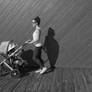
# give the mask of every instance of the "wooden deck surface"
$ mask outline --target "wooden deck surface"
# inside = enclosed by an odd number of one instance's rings
[[[78,68],[59,68],[59,67],[55,69],[55,71],[42,75],[36,74],[34,72],[30,72],[30,74],[26,76],[19,78],[14,78],[9,75],[0,77],[0,92],[91,92],[92,90],[92,70],[90,67],[89,69],[83,68],[82,69]]]
[[[47,55],[43,52],[42,56],[44,60],[49,59],[47,62],[48,64],[46,65],[52,64],[56,66],[56,67],[55,71],[54,71],[40,76],[31,71],[29,75],[19,78],[14,78],[9,76],[11,75],[1,76],[0,79],[0,92],[91,92],[92,90],[92,68],[91,70],[92,64],[92,0],[0,0],[0,41],[13,40],[20,45],[24,43],[27,39],[31,38],[32,33],[34,29],[33,28],[31,22],[34,17],[39,16],[40,16],[41,20],[42,36],[42,42],[44,42],[46,47],[48,51]],[[33,46],[29,46],[30,49],[33,49]],[[0,61],[2,61],[2,59],[0,56]]]

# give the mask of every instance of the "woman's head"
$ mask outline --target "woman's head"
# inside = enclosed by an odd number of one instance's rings
[[[38,17],[35,17],[32,21],[32,23],[33,27],[37,25],[39,26],[41,21],[40,17],[36,16]]]

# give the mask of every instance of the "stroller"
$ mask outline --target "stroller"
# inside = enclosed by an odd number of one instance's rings
[[[1,42],[0,47],[0,54],[4,59],[4,60],[0,62],[1,69],[2,71],[3,66],[6,66],[10,72],[8,72],[12,75],[11,76],[15,77],[16,76],[20,76],[21,73],[20,68],[21,66],[22,68],[25,63],[25,62],[20,56],[21,51],[22,53],[23,48],[26,44],[25,42],[23,45],[19,46],[12,41],[3,41],[5,42]]]

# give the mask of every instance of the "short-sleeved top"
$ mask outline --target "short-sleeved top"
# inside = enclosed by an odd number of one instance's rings
[[[40,41],[41,32],[40,27],[36,27],[36,29],[33,33],[33,40],[36,41],[34,44],[36,47],[41,47],[42,45],[42,43]]]

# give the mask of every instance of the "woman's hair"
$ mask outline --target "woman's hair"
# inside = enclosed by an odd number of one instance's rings
[[[40,24],[41,20],[39,16],[38,16],[33,19],[39,26]]]

